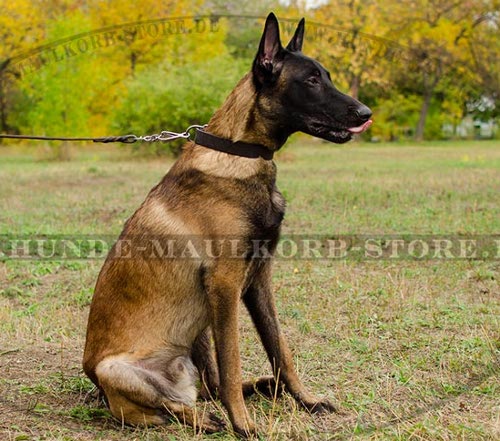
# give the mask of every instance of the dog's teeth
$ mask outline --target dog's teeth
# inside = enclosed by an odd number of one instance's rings
[[[351,134],[347,131],[343,130],[344,131],[332,131],[331,134],[335,137],[341,138],[345,138],[349,136]]]

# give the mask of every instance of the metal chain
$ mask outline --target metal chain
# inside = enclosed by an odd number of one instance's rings
[[[37,136],[13,135],[0,134],[0,138],[20,139],[43,140],[74,141],[88,141],[106,143],[114,142],[133,143],[140,141],[147,142],[170,142],[179,139],[190,139],[191,134],[189,133],[194,129],[203,129],[208,125],[190,125],[184,132],[180,133],[169,131],[163,131],[158,134],[139,136],[132,134],[120,136],[113,136],[97,138],[86,138],[56,137]]]
[[[184,132],[180,133],[169,131],[163,131],[158,134],[155,134],[136,137],[136,141],[153,142],[161,141],[162,142],[168,142],[173,141],[177,139],[190,139],[190,131],[194,129],[203,129],[208,125],[190,125]]]

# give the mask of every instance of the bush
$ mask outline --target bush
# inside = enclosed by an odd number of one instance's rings
[[[394,93],[385,99],[379,99],[374,106],[374,124],[365,136],[370,136],[376,139],[387,141],[402,140],[413,137],[413,131],[418,121],[420,105],[420,97],[413,95],[405,95],[398,93]]]
[[[212,115],[239,80],[250,67],[250,61],[235,60],[228,55],[185,66],[174,66],[164,63],[138,73],[136,77],[128,82],[124,99],[118,106],[112,118],[112,129],[120,134],[132,133],[139,135],[158,133],[163,130],[182,132],[192,124],[206,124]],[[159,143],[144,145],[148,150],[158,154],[179,149],[180,142],[175,143]]]

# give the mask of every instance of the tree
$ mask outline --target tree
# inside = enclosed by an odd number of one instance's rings
[[[465,108],[465,104],[470,97],[470,85],[477,82],[478,71],[473,67],[470,41],[480,24],[486,21],[491,15],[493,3],[488,1],[483,2],[448,0],[421,0],[420,2],[404,1],[394,5],[395,20],[393,26],[397,30],[396,34],[402,43],[409,48],[409,64],[407,69],[396,71],[398,82],[405,84],[421,95],[421,106],[414,136],[418,141],[424,138],[427,118],[433,99],[439,94],[441,103],[451,100],[461,100],[460,109]],[[450,115],[450,118],[456,117],[456,113]]]
[[[49,63],[34,73],[22,77],[18,83],[19,89],[23,94],[23,99],[18,101],[14,109],[17,115],[17,119],[23,132],[51,136],[90,136],[91,104],[99,90],[99,83],[103,77],[102,72],[94,62],[95,55],[90,54],[84,57],[72,57]],[[75,11],[63,21],[50,21],[46,27],[46,35],[49,40],[56,40],[76,30],[85,28],[89,25],[88,18],[79,11]],[[67,144],[55,143],[54,148],[58,159],[69,159]]]
[[[222,103],[227,95],[243,75],[249,68],[245,60],[235,60],[226,53],[214,58],[194,62],[187,69],[183,66],[172,66],[168,61],[139,72],[135,77],[128,79],[125,97],[115,111],[113,117],[114,129],[120,133],[152,134],[165,130],[177,132],[183,132],[190,124],[202,125],[207,123],[214,112]],[[158,144],[154,144],[155,153],[172,150],[175,152],[180,143]],[[217,71],[217,75],[212,74]]]
[[[209,0],[204,3],[202,10],[206,13],[217,15],[228,15],[232,16],[228,21],[228,29],[225,42],[231,54],[238,58],[242,58],[251,61],[255,55],[262,31],[265,18],[272,9],[279,14],[277,10],[281,10],[281,6],[277,8],[277,2],[274,0],[255,0],[251,2],[243,2],[235,0]],[[261,19],[255,18],[256,17],[261,17]]]
[[[394,42],[384,37],[389,31],[389,21],[384,8],[377,0],[341,0],[328,2],[312,12],[316,25],[309,23],[307,32],[316,38],[309,39],[308,52],[322,61],[331,72],[334,79],[343,88],[347,88],[351,96],[358,98],[362,87],[371,84],[383,84],[385,79],[383,72],[386,57],[393,50]]]
[[[113,125],[114,110],[126,97],[129,78],[133,77],[161,62],[168,66],[188,66],[194,62],[226,54],[225,40],[227,27],[224,20],[213,21],[209,18],[185,17],[201,1],[166,2],[161,3],[151,0],[142,0],[140,7],[136,4],[124,5],[113,2],[89,2],[82,0],[53,1],[49,0],[43,4],[47,7],[42,35],[32,42],[31,48],[26,44],[26,57],[17,57],[15,66],[9,59],[4,63],[10,70],[15,81],[10,90],[16,93],[9,109],[18,130],[28,133],[67,136],[104,136]],[[177,87],[179,82],[170,76],[173,87]],[[16,5],[13,9],[13,20],[19,12]],[[58,154],[64,154],[64,148]],[[149,118],[146,113],[142,118]]]
[[[15,54],[23,51],[29,49],[33,42],[42,37],[44,31],[43,27],[44,15],[43,10],[41,10],[29,0],[18,0],[14,2],[3,2],[0,17],[0,129],[1,132],[9,132],[15,129],[15,121],[9,122],[9,114],[14,101],[16,84],[19,77],[12,65]]]
[[[497,117],[500,113],[500,41],[499,37],[500,25],[500,2],[497,1],[496,12],[484,15],[477,20],[472,32],[467,41],[471,55],[469,70],[477,73],[473,79],[473,87],[471,87],[469,102],[469,110],[476,113],[484,114],[486,118],[491,117]]]

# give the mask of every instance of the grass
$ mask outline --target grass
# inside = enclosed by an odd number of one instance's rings
[[[282,327],[294,351],[296,366],[304,382],[318,395],[329,397],[339,405],[340,413],[317,418],[307,415],[287,395],[275,402],[257,396],[247,401],[250,412],[255,415],[262,439],[292,440],[491,440],[500,439],[499,370],[500,341],[499,260],[280,260],[276,261],[274,281]],[[491,234],[500,232],[500,148],[493,142],[434,143],[402,146],[353,144],[339,147],[299,139],[278,156],[279,184],[288,201],[284,234]],[[88,307],[101,260],[49,261],[4,260],[0,262],[0,439],[13,440],[235,440],[229,432],[209,436],[198,434],[175,423],[161,428],[129,428],[113,420],[99,401],[80,367]],[[88,148],[76,151],[74,160],[67,163],[49,162],[33,147],[0,147],[0,234],[16,235],[53,234],[118,234],[126,220],[172,163],[170,159],[146,159],[129,155],[125,150]],[[246,377],[269,373],[267,361],[246,314],[242,313],[241,354]],[[222,416],[219,402],[208,406]]]

